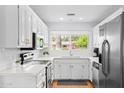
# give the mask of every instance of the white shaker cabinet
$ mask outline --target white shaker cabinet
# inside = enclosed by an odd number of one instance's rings
[[[71,78],[71,73],[70,64],[54,64],[54,73],[53,71],[54,75],[54,78],[57,79],[67,79]]]
[[[42,35],[43,33],[42,29],[42,25],[40,21],[38,19],[37,22],[37,33],[38,35]]]
[[[62,68],[61,64],[54,64],[53,67],[53,79],[60,79],[61,78],[61,74]]]
[[[71,73],[70,64],[60,64],[62,65],[61,74],[61,79],[64,79],[71,78]]]
[[[36,19],[35,15],[33,15],[32,20],[32,32],[37,33],[37,17]]]
[[[19,6],[19,47],[23,48],[24,46],[24,48],[27,47],[32,47],[32,16],[33,16],[29,8],[30,7],[24,6]]]
[[[10,5],[12,6],[8,5],[4,5],[6,6],[0,6],[0,47],[3,48],[27,48],[32,47],[32,32],[36,32],[34,33],[39,34],[43,36],[44,36],[45,32],[44,31],[45,29],[43,25],[45,25],[47,27],[45,24],[36,14],[29,6],[23,5]],[[45,41],[43,42],[46,42],[46,38]]]
[[[73,64],[71,65],[72,75],[72,79],[89,79],[89,72],[88,69],[89,71],[88,64]]]
[[[53,73],[53,79],[90,79],[90,63],[89,59],[85,59],[77,60],[79,59],[75,60],[70,60],[64,59],[66,60],[54,60],[53,65],[54,70]]]
[[[48,39],[49,39],[48,34],[48,30],[47,26],[44,26],[44,42],[46,47],[48,47],[48,42],[49,44]]]
[[[46,81],[45,68],[44,66],[36,65],[37,66],[33,65],[35,66],[30,68],[31,69],[25,70],[21,70],[23,71],[19,70],[19,71],[14,68],[6,70],[0,73],[0,88],[46,88]]]
[[[32,26],[31,22],[32,20],[32,16],[30,10],[31,9],[27,6],[10,5],[6,5],[4,6],[0,6],[0,47],[3,48],[16,48],[27,47],[31,47],[32,45]]]
[[[19,40],[18,35],[18,26],[19,28],[18,23],[18,6],[16,5],[10,6],[12,5],[3,5],[5,6],[0,6],[0,47],[3,48],[16,48],[18,45],[18,38]]]

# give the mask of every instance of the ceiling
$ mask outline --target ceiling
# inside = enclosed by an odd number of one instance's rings
[[[79,22],[77,23],[84,22],[97,23],[101,21],[115,11],[121,6],[117,5],[31,5],[30,7],[38,14],[40,18],[44,20],[44,22],[49,23],[57,22],[68,23],[75,23]],[[76,15],[74,16],[67,16],[68,13],[73,13]]]

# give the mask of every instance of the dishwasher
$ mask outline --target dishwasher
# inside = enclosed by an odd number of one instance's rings
[[[92,71],[92,79],[93,85],[97,88],[99,88],[99,65],[100,67],[99,63],[98,63],[94,61],[93,60],[92,68],[93,66]]]

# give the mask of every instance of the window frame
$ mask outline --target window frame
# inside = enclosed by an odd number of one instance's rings
[[[66,35],[69,36],[69,44],[70,42],[69,46],[70,44],[69,49],[63,51],[79,50],[81,50],[88,49],[90,44],[89,45],[90,41],[90,36],[89,38],[90,34],[89,36],[89,31],[51,31],[50,36],[50,49],[54,50],[52,47],[52,35]],[[72,38],[71,40],[72,35],[84,35],[85,33],[88,37],[88,41],[87,48],[71,49],[73,48],[71,46],[72,42]],[[59,50],[64,50],[60,48]],[[55,50],[57,50],[56,48]],[[61,37],[62,36],[60,36],[60,37]]]

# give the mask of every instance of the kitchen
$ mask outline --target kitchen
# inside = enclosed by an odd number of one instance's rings
[[[0,51],[0,88],[71,88],[123,88],[123,66],[119,65],[123,63],[123,58],[120,54],[120,49],[123,49],[120,42],[123,44],[121,36],[122,32],[123,26],[121,27],[123,20],[123,6],[121,5],[86,5],[24,5],[0,5]],[[109,61],[110,63],[112,59],[114,65],[110,69],[106,63]],[[115,22],[114,27],[109,23]],[[113,73],[113,69],[116,69],[117,73]],[[117,45],[113,45],[115,44],[111,41],[114,40]],[[117,65],[114,60],[118,61]],[[108,32],[113,31],[113,34]]]

